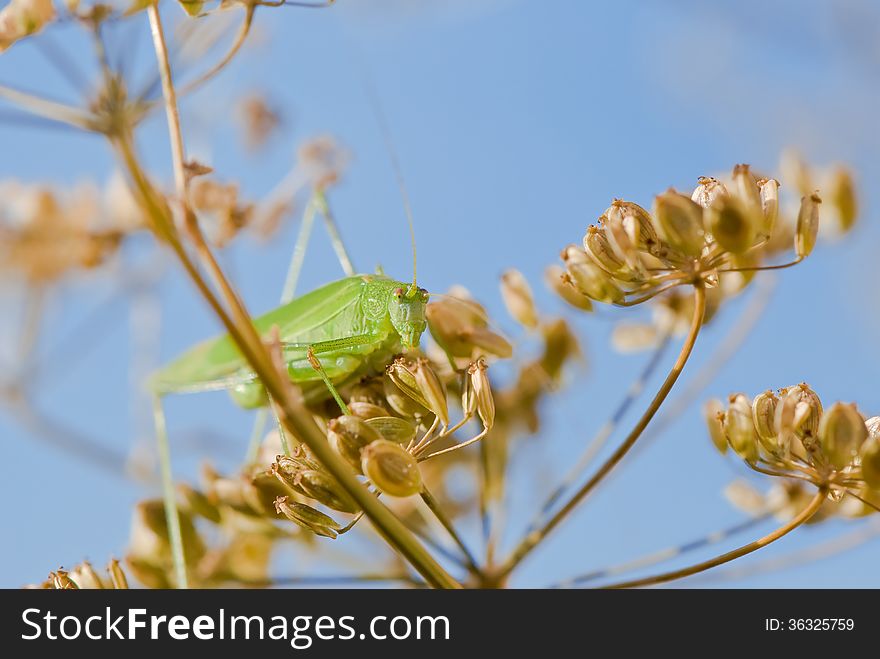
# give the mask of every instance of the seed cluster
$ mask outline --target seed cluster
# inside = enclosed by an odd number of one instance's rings
[[[582,309],[590,309],[593,301],[625,306],[636,305],[681,285],[700,285],[716,289],[725,273],[736,273],[739,289],[750,279],[750,273],[762,269],[761,260],[772,236],[779,216],[779,183],[773,178],[757,178],[747,165],[736,165],[729,186],[716,178],[702,177],[690,196],[671,189],[655,197],[652,212],[631,201],[614,200],[595,224],[588,227],[581,246],[569,245],[561,253],[565,271],[554,268],[549,275],[550,284],[565,300]],[[819,196],[815,192],[802,197],[793,244],[797,262],[809,255],[815,245],[819,224]]]
[[[836,403],[825,411],[817,394],[806,383],[773,391],[768,390],[751,399],[743,394],[731,394],[726,406],[717,400],[709,401],[703,408],[712,442],[724,454],[729,448],[754,470],[770,475],[808,482],[829,491],[829,496],[838,501],[848,494],[872,508],[880,502],[880,417],[865,418],[854,404]]]

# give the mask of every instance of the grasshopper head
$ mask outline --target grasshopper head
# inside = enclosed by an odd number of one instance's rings
[[[402,288],[394,289],[389,299],[389,311],[391,323],[400,336],[403,347],[407,349],[418,347],[421,335],[427,327],[425,312],[428,300],[428,292],[420,288],[412,287],[408,289]]]

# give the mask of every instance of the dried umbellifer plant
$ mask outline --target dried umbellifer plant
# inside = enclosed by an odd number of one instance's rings
[[[780,182],[738,164],[729,177],[702,177],[690,195],[671,189],[657,196],[650,211],[634,202],[615,200],[577,244],[564,247],[561,264],[547,268],[548,286],[573,308],[587,314],[598,304],[651,307],[652,322],[618,327],[615,342],[625,348],[652,346],[656,352],[639,383],[551,494],[510,554],[498,556],[509,463],[521,438],[538,433],[548,405],[582,357],[581,343],[568,320],[543,313],[526,278],[514,268],[502,273],[500,297],[522,334],[513,341],[499,331],[484,307],[459,286],[434,296],[411,282],[355,273],[328,199],[346,164],[347,154],[327,136],[312,140],[299,151],[297,164],[263,200],[243,200],[237,184],[187,156],[177,99],[211,80],[233,60],[250,33],[256,12],[287,5],[328,6],[333,2],[179,2],[186,15],[203,16],[240,7],[244,18],[225,55],[189,83],[177,83],[158,2],[137,2],[124,6],[73,1],[58,9],[48,0],[13,0],[0,13],[0,50],[64,22],[78,24],[93,38],[100,83],[84,108],[0,86],[1,97],[36,115],[105,137],[123,176],[102,199],[93,188],[69,192],[6,183],[0,246],[4,267],[34,286],[47,287],[79,270],[104,267],[130,234],[147,232],[174,259],[226,330],[224,336],[202,344],[157,373],[150,382],[154,394],[224,389],[241,408],[258,410],[246,459],[239,470],[224,474],[206,463],[198,483],[173,483],[169,441],[159,403],[155,404],[162,497],[141,501],[134,509],[126,571],[144,587],[268,586],[383,580],[418,587],[503,587],[523,562],[606,478],[644,436],[684,370],[702,328],[728,299],[745,290],[760,272],[793,267],[811,254],[817,241],[821,198],[806,167],[791,166],[801,198],[793,210],[780,193]],[[672,580],[714,567],[760,548],[820,514],[865,514],[877,510],[880,481],[877,417],[865,420],[854,406],[837,404],[824,413],[818,398],[805,384],[749,399],[740,394],[707,407],[711,436],[722,451],[730,447],[753,469],[789,483],[772,505],[756,494],[761,515],[796,510],[783,527],[760,540],[696,566],[611,586],[635,586]],[[279,309],[253,319],[215,254],[247,230],[265,238],[290,216],[305,192],[301,225]],[[105,54],[102,33],[119,22],[148,23],[157,62],[156,86],[136,90]],[[676,361],[634,426],[580,487],[574,487],[623,416],[666,345],[677,335],[684,336]],[[295,296],[304,251],[318,217],[323,219],[346,278],[305,295]],[[169,131],[175,187],[166,191],[146,172],[133,137],[144,118],[164,108]],[[286,544],[356,570],[340,577],[273,574],[271,559]],[[45,588],[125,588],[129,580],[114,560],[101,576],[88,563],[49,574]],[[258,96],[240,104],[248,146],[258,149],[279,123],[279,114]],[[847,170],[837,169],[829,179],[827,196],[839,229],[849,230],[857,215],[854,187]],[[459,522],[475,514],[483,525],[484,552],[473,552]],[[626,566],[582,575],[567,584],[580,585],[630,569]],[[393,553],[365,552],[357,542],[390,545]],[[198,28],[183,24],[193,43],[200,44]],[[324,543],[336,541],[340,552],[325,556]],[[512,358],[498,376],[492,364]],[[806,486],[816,491],[800,509]]]

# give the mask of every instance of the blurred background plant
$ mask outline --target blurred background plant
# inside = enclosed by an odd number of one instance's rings
[[[739,13],[682,2],[669,16],[651,8],[532,7],[514,1],[420,7],[380,0],[315,10],[242,3],[162,5],[186,143],[185,186],[202,231],[252,310],[276,305],[295,240],[309,230],[301,219],[319,192],[330,240],[317,239],[292,259],[301,291],[340,275],[345,243],[361,272],[379,263],[405,281],[409,270],[406,230],[384,147],[362,84],[373,75],[414,197],[422,285],[462,300],[480,299],[491,317],[442,296],[428,307],[432,333],[455,359],[428,345],[429,367],[455,407],[470,379],[457,376],[483,354],[514,358],[491,364],[493,412],[472,410],[487,433],[478,445],[419,465],[429,497],[392,500],[395,512],[449,571],[468,585],[595,585],[615,575],[692,564],[772,530],[774,515],[787,524],[810,504],[794,473],[767,496],[740,483],[726,491],[738,508],[728,508],[721,491],[731,472],[707,450],[698,407],[708,397],[803,377],[871,412],[880,406],[871,387],[875,315],[867,301],[877,278],[870,245],[872,191],[855,186],[876,173],[871,149],[873,52],[866,32],[880,17],[868,2],[829,2],[805,12],[783,2],[761,22],[743,23]],[[162,361],[218,329],[170,258],[149,236],[150,224],[104,141],[83,135],[82,128],[119,141],[120,126],[138,126],[139,155],[156,189],[176,205],[159,75],[150,48],[149,6],[14,0],[0,9],[0,96],[4,111],[0,244],[5,332],[2,431],[9,454],[2,471],[7,495],[24,493],[6,523],[16,542],[4,550],[17,569],[6,586],[38,581],[57,564],[124,554],[127,574],[144,586],[173,586],[172,552],[158,490],[146,378]],[[249,451],[250,419],[221,396],[209,395],[168,402],[183,537],[192,585],[422,584],[422,579],[363,522],[332,542],[359,514],[345,495],[317,489],[313,455],[285,466],[277,432],[259,436],[261,451]],[[876,585],[858,563],[874,536],[870,493],[858,488],[866,503],[817,513],[830,518],[743,562],[738,585]],[[652,397],[694,318],[693,284],[705,291],[705,331],[684,376],[627,457],[623,478],[609,477],[586,515],[578,505],[599,465],[617,465],[617,452]],[[391,418],[418,428],[412,454],[433,417],[407,407],[383,385],[345,394],[361,418]],[[32,475],[48,459],[60,465],[68,507],[60,522],[46,529]],[[47,586],[123,585],[118,564],[99,576],[85,564],[51,574]],[[788,272],[753,274],[752,267],[787,263],[810,243],[817,189],[822,241],[809,260]],[[760,561],[813,547],[803,568],[767,573]],[[626,24],[640,46],[625,49],[599,25]],[[725,584],[723,567],[683,583]],[[557,265],[544,269],[561,246],[584,237]],[[517,46],[525,29],[547,49]],[[734,469],[763,489],[769,477]],[[660,230],[647,244],[635,225]],[[600,304],[642,302],[630,312]],[[778,194],[778,220],[765,225]],[[134,509],[128,542],[122,520]],[[618,56],[599,66],[605,46]],[[367,53],[371,74],[354,63]],[[580,232],[608,206],[596,228]],[[728,169],[747,157],[753,168]],[[597,103],[615,89],[617,103]],[[655,551],[682,542],[689,550]],[[810,166],[788,143],[821,165]]]

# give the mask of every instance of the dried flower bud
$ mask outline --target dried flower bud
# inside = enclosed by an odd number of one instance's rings
[[[836,169],[833,174],[829,185],[831,202],[837,213],[838,229],[841,233],[846,233],[853,227],[858,215],[858,204],[854,184],[850,173],[842,167]]]
[[[795,250],[798,257],[803,258],[807,257],[812,251],[815,245],[817,237],[819,225],[819,206],[821,199],[816,192],[802,198],[800,209],[797,220],[795,240]]]
[[[386,440],[377,440],[364,449],[362,456],[362,466],[363,472],[372,483],[382,492],[392,497],[407,497],[422,491],[422,479],[416,458],[406,451],[399,444]]]
[[[330,517],[308,505],[292,501],[287,496],[277,497],[275,504],[276,512],[289,520],[306,529],[311,531],[317,535],[334,539],[338,536],[338,532],[342,527]]]
[[[361,473],[361,452],[367,445],[381,438],[379,431],[360,418],[350,415],[345,415],[331,420],[328,425],[328,439],[332,447],[357,473]]]
[[[495,416],[495,405],[489,381],[486,372],[488,367],[485,361],[480,359],[470,365],[468,369],[477,413],[482,421],[485,428],[489,429],[493,428]]]
[[[258,381],[242,383],[237,384],[228,390],[230,396],[236,405],[244,409],[254,409],[264,407],[268,404],[268,396],[262,383]]]
[[[391,416],[378,416],[367,419],[367,424],[379,432],[381,438],[401,444],[405,445],[415,438],[417,431],[417,425],[409,420]]]
[[[383,407],[368,402],[358,401],[349,402],[348,406],[352,416],[355,416],[365,420],[368,420],[372,418],[388,416],[389,412]]]
[[[752,419],[752,411],[747,397],[743,393],[730,396],[730,403],[724,419],[724,430],[731,447],[740,457],[749,462],[754,462],[758,456],[755,428]]]
[[[426,310],[426,317],[431,335],[445,352],[454,357],[467,358],[471,356],[474,347],[464,338],[463,333],[478,327],[487,327],[487,316],[483,307],[473,300],[459,297],[444,297],[428,304]]]
[[[779,202],[778,195],[779,183],[774,179],[763,179],[758,182],[760,189],[761,206],[764,220],[761,232],[763,236],[768,237],[772,234],[778,215]]]
[[[752,405],[752,412],[753,422],[759,439],[766,450],[771,453],[775,453],[778,446],[777,434],[775,425],[776,413],[776,408],[779,400],[773,392],[768,390],[754,398]]]
[[[713,177],[699,177],[697,186],[692,193],[691,199],[705,209],[710,207],[718,198],[729,195],[725,185]]]
[[[728,443],[725,434],[723,425],[724,415],[724,407],[722,402],[717,399],[711,399],[705,403],[702,409],[703,415],[706,422],[711,440],[716,449],[723,455],[728,451]]]
[[[836,468],[841,469],[850,464],[858,454],[863,442],[868,438],[868,432],[865,421],[854,404],[834,403],[822,416],[818,431],[822,450],[829,460]]]
[[[308,497],[334,510],[341,512],[353,514],[359,512],[360,508],[347,492],[341,487],[337,480],[326,472],[314,470],[305,470],[298,473],[296,477],[298,487]]]
[[[518,322],[525,327],[531,329],[537,326],[538,318],[531,289],[522,273],[514,269],[509,269],[502,274],[501,281],[501,295],[509,314]]]
[[[700,256],[705,243],[704,230],[702,220],[702,208],[688,197],[671,189],[656,197],[654,207],[654,217],[657,231],[661,239],[685,256],[694,257]]]
[[[416,360],[412,370],[416,385],[421,394],[427,408],[438,417],[444,426],[448,426],[449,422],[448,402],[445,387],[426,358]]]
[[[561,266],[551,265],[545,271],[545,282],[549,288],[566,302],[575,308],[585,311],[592,311],[593,307],[592,302],[589,298],[578,291],[570,277]]]
[[[758,213],[748,210],[739,198],[730,196],[722,196],[705,211],[704,215],[706,223],[706,227],[711,233],[716,242],[724,249],[734,254],[742,254],[754,245],[758,227],[757,221],[761,217]]]
[[[128,581],[126,576],[119,563],[119,561],[114,558],[109,563],[107,569],[110,575],[111,583],[114,589],[129,589]]]

